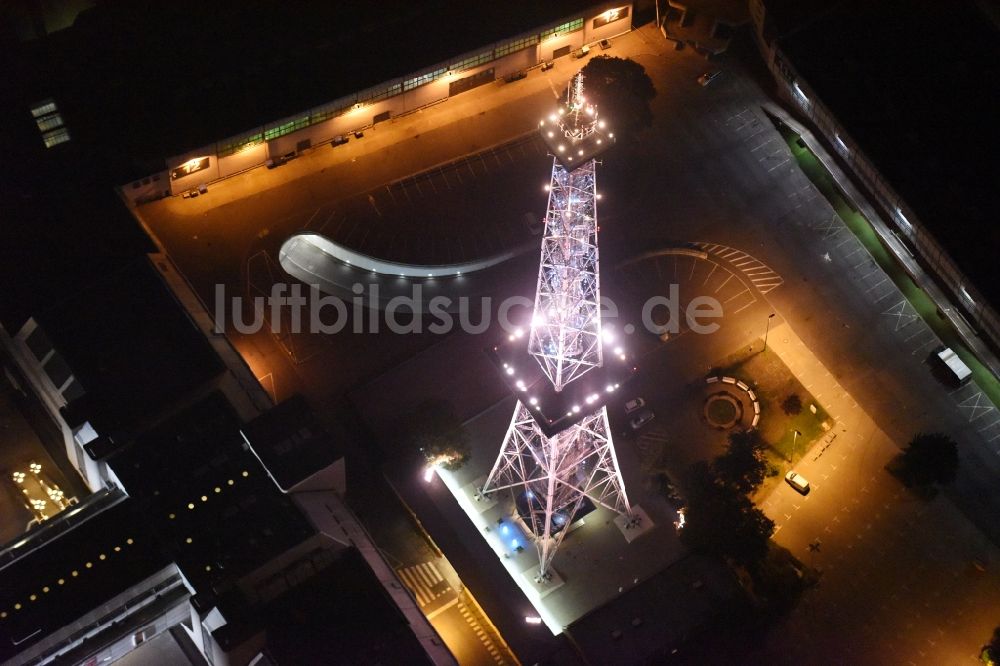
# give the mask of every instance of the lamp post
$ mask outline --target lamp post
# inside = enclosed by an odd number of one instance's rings
[[[793,430],[793,440],[792,457],[794,460],[794,454],[796,451],[796,447],[797,437],[802,435],[802,433],[796,429],[797,430]]]
[[[775,312],[768,315],[765,332],[764,343],[762,351],[766,351],[767,337],[768,337],[769,327],[771,319],[775,317]]]

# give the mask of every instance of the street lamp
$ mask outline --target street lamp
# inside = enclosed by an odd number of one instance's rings
[[[794,454],[796,451],[796,445],[797,437],[802,435],[802,433],[796,429],[794,430],[793,431],[793,439],[792,458],[794,458]]]
[[[767,337],[768,337],[769,327],[771,319],[775,317],[775,312],[768,315],[765,332],[764,343],[762,351],[766,351]]]

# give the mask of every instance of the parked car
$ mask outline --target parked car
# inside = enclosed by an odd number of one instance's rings
[[[633,416],[630,421],[630,427],[634,430],[638,430],[654,419],[654,415],[652,411],[644,409]]]
[[[698,77],[697,82],[703,87],[707,86],[714,80],[721,75],[721,71],[715,70],[717,71],[707,72],[703,73],[702,75]]]
[[[803,476],[793,471],[789,471],[785,476],[786,482],[802,495],[808,494],[810,490],[810,484]]]
[[[646,403],[643,398],[637,397],[625,403],[625,413],[630,414],[644,407]]]

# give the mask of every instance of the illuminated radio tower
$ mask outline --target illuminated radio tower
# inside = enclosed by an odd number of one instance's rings
[[[578,74],[568,87],[566,104],[541,124],[541,134],[554,154],[537,286],[527,350],[535,358],[556,393],[561,394],[568,384],[603,365],[597,232],[596,155],[613,142],[613,134],[604,132],[604,123],[583,96],[583,74]],[[605,407],[598,402],[606,388],[602,385],[567,411],[568,423],[559,432],[542,432],[535,397],[526,404],[519,400],[496,463],[482,487],[484,495],[510,488],[519,513],[533,531],[539,558],[539,577],[547,580],[550,564],[570,525],[586,499],[620,514],[632,514],[615,453]],[[617,385],[607,385],[608,393]]]

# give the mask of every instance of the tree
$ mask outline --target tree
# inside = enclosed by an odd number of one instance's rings
[[[696,550],[729,558],[744,566],[753,567],[767,555],[770,537],[774,530],[774,523],[769,519],[742,493],[732,486],[721,481],[709,464],[703,462],[693,465],[688,475],[689,502],[685,515],[685,525],[680,537],[686,544]]]
[[[587,100],[597,106],[599,113],[606,117],[613,127],[624,132],[632,132],[651,126],[653,117],[649,104],[656,94],[654,85],[642,66],[633,60],[601,55],[593,57],[582,69]]]
[[[757,430],[744,430],[731,433],[725,453],[714,460],[712,468],[721,482],[731,486],[741,493],[746,494],[752,492],[763,482],[767,469],[764,453],[764,444]]]
[[[922,433],[915,436],[908,445],[902,456],[902,468],[904,480],[908,486],[926,487],[935,484],[949,484],[954,480],[958,465],[957,444],[946,435],[939,433]]]
[[[1000,665],[1000,627],[996,627],[990,642],[983,647],[981,654],[981,661],[989,666],[995,666]]]
[[[796,394],[789,394],[782,403],[782,409],[785,414],[791,416],[798,415],[802,410],[802,402],[800,397]]]
[[[449,401],[431,400],[421,404],[404,424],[404,430],[412,445],[422,453],[429,464],[435,464],[449,470],[456,470],[467,462],[470,452],[468,434]]]

